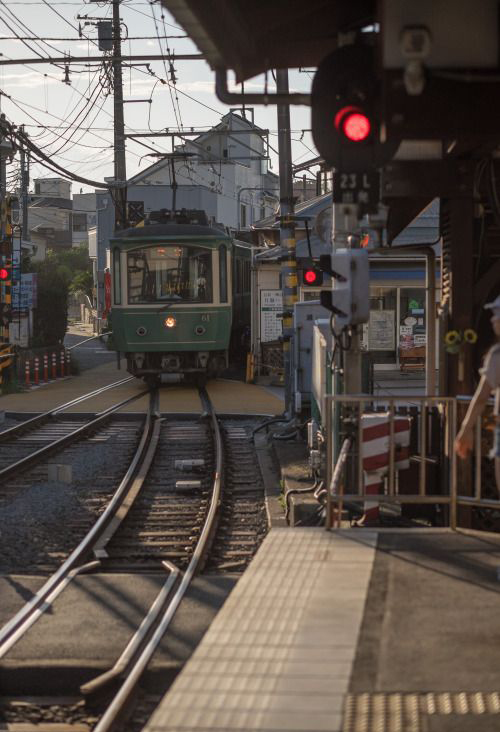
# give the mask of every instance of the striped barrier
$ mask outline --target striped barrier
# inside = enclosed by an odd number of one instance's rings
[[[362,431],[362,459],[365,493],[375,495],[383,493],[384,479],[388,474],[390,459],[390,425],[389,412],[371,414],[365,414],[361,415]],[[395,417],[393,422],[395,458],[394,466],[397,471],[409,468],[409,454],[411,417]],[[379,518],[379,501],[366,501],[364,505],[364,515],[361,522],[366,523],[376,522]]]

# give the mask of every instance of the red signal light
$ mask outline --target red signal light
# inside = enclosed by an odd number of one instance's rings
[[[359,108],[352,106],[345,106],[335,116],[334,124],[337,129],[342,131],[346,138],[353,142],[361,142],[367,139],[371,131],[371,124],[369,118]]]
[[[323,273],[319,268],[313,267],[315,268],[306,269],[302,271],[302,284],[308,286],[319,286],[323,284]]]
[[[9,270],[5,268],[0,268],[0,281],[4,281],[8,279],[9,277]]]
[[[371,127],[369,119],[363,113],[354,113],[349,115],[344,122],[343,127],[344,133],[346,137],[354,142],[363,141],[368,137]]]

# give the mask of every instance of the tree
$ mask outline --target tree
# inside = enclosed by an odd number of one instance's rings
[[[91,295],[93,283],[91,262],[89,258],[87,246],[83,245],[77,248],[58,251],[48,249],[45,261],[39,262],[31,262],[28,271],[38,273],[38,300],[34,315],[34,332],[32,345],[36,347],[51,346],[57,345],[63,341],[67,328],[68,295],[70,291],[75,293],[80,292]]]

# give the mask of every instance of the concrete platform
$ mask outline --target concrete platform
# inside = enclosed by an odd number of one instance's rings
[[[83,371],[80,375],[52,382],[22,393],[0,396],[0,410],[15,413],[31,413],[48,411],[81,395],[128,377],[127,371],[117,369],[115,363],[107,363],[94,368]],[[241,382],[220,379],[209,382],[207,388],[216,410],[223,413],[262,414],[282,414],[284,407],[284,401],[263,387]],[[201,409],[197,390],[191,386],[179,386],[163,386],[160,395],[160,410],[164,413],[197,413]],[[139,393],[146,388],[142,380],[134,380],[70,408],[73,413],[93,413],[104,410],[117,402]],[[147,407],[147,396],[123,407],[125,412],[144,412]]]
[[[0,661],[0,694],[42,694],[46,695],[77,694],[79,685],[111,668],[142,620],[165,580],[161,575],[137,576],[124,574],[118,575],[95,574],[76,578],[18,643]],[[148,673],[159,676],[163,687],[172,680],[198,643],[236,582],[235,575],[197,577],[175,618],[168,634],[163,640]],[[25,576],[2,576],[0,580],[0,625],[4,625],[31,596],[42,583],[40,578]]]
[[[432,529],[342,530],[328,533],[319,528],[274,529],[266,538],[254,560],[229,597],[197,649],[146,726],[146,732],[266,731],[339,732],[487,732],[500,729],[500,669],[498,643],[500,636],[500,536]]]

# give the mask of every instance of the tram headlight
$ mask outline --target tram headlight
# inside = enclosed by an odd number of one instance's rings
[[[174,328],[176,325],[176,319],[173,315],[169,315],[164,321],[164,323],[165,327],[170,328]]]

